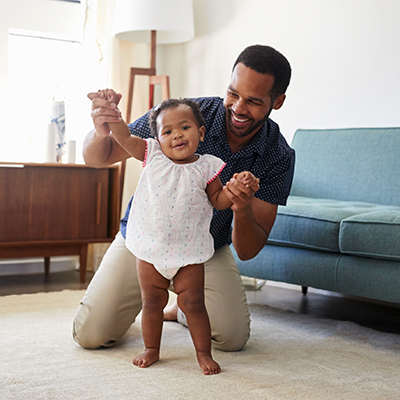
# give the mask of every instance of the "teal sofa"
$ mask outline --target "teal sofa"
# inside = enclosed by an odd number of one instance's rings
[[[369,128],[362,129],[297,130],[291,146],[296,150],[296,164],[292,189],[286,206],[279,206],[276,221],[265,246],[256,257],[248,261],[240,261],[235,254],[241,275],[245,276],[300,285],[304,293],[310,287],[400,304],[400,128]]]

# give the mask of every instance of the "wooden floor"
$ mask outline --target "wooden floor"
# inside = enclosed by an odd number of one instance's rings
[[[292,288],[277,287],[272,283],[267,284],[259,290],[246,292],[249,303],[266,305],[272,307],[315,316],[322,318],[350,321],[379,331],[400,334],[400,306],[387,303],[372,302],[365,299],[343,296],[330,292],[318,293],[311,291],[305,296],[302,295],[300,288]],[[79,284],[79,271],[69,271],[65,272],[54,272],[47,276],[40,274],[8,276],[0,276],[0,296],[19,294],[25,294],[66,290],[78,290],[85,289],[92,276],[91,272],[87,274],[87,284]]]
[[[322,318],[344,321],[351,321],[363,326],[384,332],[400,334],[400,305],[395,304],[371,301],[366,299],[348,296],[322,291],[318,291],[310,289],[307,295],[302,295],[300,287],[295,287],[295,290],[292,289],[294,285],[290,285],[290,289],[272,286],[267,283],[260,291],[246,291],[249,304],[250,303],[264,304],[276,308],[314,316]]]
[[[52,272],[48,275],[38,273],[32,274],[24,274],[0,276],[0,296],[3,296],[15,294],[30,294],[42,292],[49,292],[67,290],[81,290],[86,288],[93,275],[90,271],[86,276],[86,283],[84,284],[79,283],[79,271],[71,270],[70,271],[56,272]]]

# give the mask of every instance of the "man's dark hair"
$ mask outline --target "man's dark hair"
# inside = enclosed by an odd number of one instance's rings
[[[244,49],[239,55],[235,62],[233,69],[235,68],[238,63],[243,63],[246,67],[250,68],[259,73],[272,75],[274,78],[274,83],[269,94],[273,100],[280,95],[285,93],[290,81],[291,75],[291,67],[286,57],[272,47],[263,45],[253,45]]]
[[[165,100],[159,104],[150,111],[149,120],[150,127],[151,133],[154,137],[158,137],[157,130],[157,118],[162,111],[168,109],[173,108],[177,108],[182,105],[185,105],[190,107],[196,120],[199,127],[204,126],[205,122],[203,115],[202,115],[198,104],[194,101],[190,99],[186,98],[182,98],[180,99],[169,99]]]

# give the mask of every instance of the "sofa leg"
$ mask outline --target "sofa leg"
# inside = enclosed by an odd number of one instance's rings
[[[303,296],[304,295],[306,295],[308,290],[308,287],[306,286],[302,286],[301,288]]]

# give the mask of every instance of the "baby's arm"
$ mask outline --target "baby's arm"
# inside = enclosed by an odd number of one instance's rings
[[[110,129],[114,137],[120,146],[124,148],[130,155],[138,160],[143,161],[145,156],[146,144],[145,140],[131,134],[129,128],[123,119],[121,117],[121,121],[117,123],[109,123]],[[97,97],[107,100],[108,102],[118,104],[121,96],[111,89],[106,89],[104,90],[100,90],[96,93],[89,93],[88,96],[90,100]]]
[[[223,186],[219,176],[208,184],[206,190],[209,199],[213,207],[219,210],[225,209],[231,206],[232,203],[227,196],[223,190]],[[236,179],[254,192],[259,191],[259,179],[255,177],[252,173],[247,171],[244,171],[238,174],[234,174],[233,178]]]
[[[223,186],[219,176],[217,176],[214,180],[207,185],[206,192],[208,196],[210,202],[213,207],[219,210],[225,209],[231,206],[233,204],[226,195],[223,190]]]

